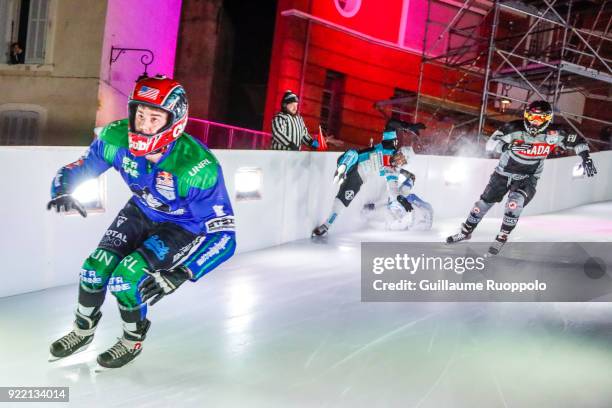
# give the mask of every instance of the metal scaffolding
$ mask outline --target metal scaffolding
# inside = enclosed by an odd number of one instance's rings
[[[452,109],[456,104],[476,106],[473,99],[479,96],[480,104],[473,114],[473,120],[464,122],[470,125],[477,121],[478,138],[509,116],[516,117],[530,100],[543,99],[552,103],[560,120],[582,136],[578,121],[589,120],[605,126],[612,125],[610,118],[589,117],[580,112],[571,112],[558,108],[561,96],[569,94],[608,102],[612,100],[612,39],[612,0],[429,0],[418,86],[414,115],[415,120],[426,111],[433,120],[439,109]],[[423,88],[425,82],[433,82],[427,72],[432,65],[444,71],[438,84],[442,90],[442,97],[433,111],[424,102],[427,98]],[[440,15],[443,21],[436,20]]]
[[[484,68],[487,63],[487,46],[489,42],[490,21],[494,3],[489,0],[465,0],[461,3],[453,0],[429,0],[423,42],[423,49],[419,75],[416,105],[414,109],[415,120],[419,120],[419,116],[427,117],[426,124],[431,128],[441,116],[456,118],[451,128],[448,138],[449,141],[452,132],[462,127],[474,127],[480,117],[480,110],[474,101],[481,98],[483,82],[486,74]],[[441,96],[433,105],[426,102],[428,98],[423,89],[424,80],[439,87]],[[429,75],[425,72],[432,69],[442,70],[442,74]]]

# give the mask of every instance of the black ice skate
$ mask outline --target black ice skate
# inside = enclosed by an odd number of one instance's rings
[[[117,343],[109,349],[98,356],[97,361],[99,365],[105,368],[118,368],[123,366],[135,359],[142,352],[142,343],[150,326],[150,321],[146,319],[143,321],[137,323],[137,329],[135,332],[131,332],[124,329],[123,337],[118,339]]]
[[[50,349],[51,356],[48,361],[52,361],[69,356],[86,349],[93,339],[94,333],[98,323],[102,315],[101,311],[91,316],[86,316],[78,312],[77,309],[73,330],[66,335],[57,340],[51,344]]]
[[[312,232],[312,237],[321,237],[326,235],[328,231],[328,227],[327,224],[322,224],[314,229]]]
[[[507,241],[508,235],[503,233],[501,233],[496,236],[495,240],[490,247],[488,251],[490,255],[497,255]]]
[[[470,228],[467,224],[463,223],[462,224],[461,232],[460,232],[454,235],[447,237],[446,242],[448,244],[450,244],[470,239],[473,228]]]

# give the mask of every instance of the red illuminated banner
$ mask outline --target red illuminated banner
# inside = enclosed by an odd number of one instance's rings
[[[313,0],[311,14],[315,16],[345,27],[376,38],[398,44],[403,6],[409,1],[401,0]]]

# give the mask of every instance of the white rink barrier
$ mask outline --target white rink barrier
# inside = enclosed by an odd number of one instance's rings
[[[131,195],[116,171],[110,170],[102,177],[106,183],[106,207],[104,212],[92,212],[85,220],[78,215],[62,216],[46,211],[51,181],[58,167],[78,159],[84,147],[0,147],[0,167],[3,173],[1,211],[4,225],[0,248],[2,274],[1,297],[23,293],[77,282],[82,262],[95,247],[106,229]],[[327,216],[337,189],[331,182],[339,153],[220,150],[214,152],[222,164],[226,183],[232,198],[237,221],[238,252],[243,252],[273,246],[310,236],[311,230]],[[498,160],[429,156],[417,156],[412,166],[416,179],[415,193],[433,205],[436,218],[464,217],[483,190]],[[575,156],[547,161],[536,197],[526,210],[525,214],[546,213],[593,202],[612,200],[612,152],[600,152],[593,155],[599,174],[593,179],[572,178],[572,167],[581,160]],[[333,233],[351,230],[361,226],[360,210],[364,201],[374,199],[385,190],[382,182],[363,186],[354,203],[336,222]],[[236,201],[236,171],[257,168],[262,176],[261,199]],[[501,216],[503,207],[497,205],[489,214],[494,217]]]

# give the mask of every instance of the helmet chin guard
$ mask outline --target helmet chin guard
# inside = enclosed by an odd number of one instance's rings
[[[548,102],[540,100],[532,102],[525,108],[524,115],[524,125],[525,129],[529,134],[534,135],[541,133],[552,123],[553,117],[553,111],[552,107]]]
[[[184,88],[178,82],[160,75],[154,77],[141,79],[136,84],[128,102],[129,124],[128,136],[130,152],[135,156],[143,156],[158,152],[173,142],[181,136],[187,124],[188,116],[188,104]],[[136,111],[139,105],[162,110],[168,113],[167,123],[155,134],[149,135],[136,131],[135,122]]]

